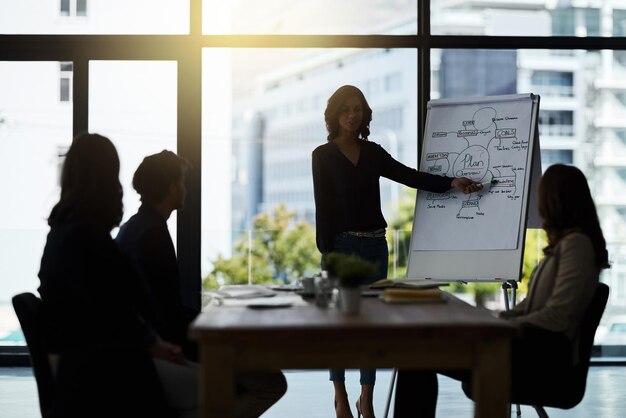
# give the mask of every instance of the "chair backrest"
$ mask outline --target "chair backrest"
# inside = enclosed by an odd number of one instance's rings
[[[572,370],[570,376],[563,376],[563,382],[559,389],[551,393],[537,393],[535,402],[520,402],[546,407],[551,407],[563,409],[569,409],[574,407],[580,403],[584,397],[588,372],[595,334],[605,309],[608,300],[609,292],[609,286],[603,283],[599,283],[589,305],[586,310],[581,323],[578,338],[579,358],[579,362]]]
[[[12,299],[12,303],[27,343],[38,390],[40,410],[43,418],[51,417],[53,413],[54,393],[54,380],[48,360],[48,356],[43,347],[43,339],[39,332],[38,317],[40,308],[41,300],[31,293],[24,293],[16,295]]]
[[[576,405],[583,399],[585,391],[587,377],[593,346],[595,334],[605,309],[609,295],[609,287],[604,283],[599,283],[591,301],[585,313],[580,327],[579,338],[579,363],[575,366],[574,375],[572,381],[571,404],[566,406],[561,406],[561,408],[570,408]]]
[[[527,389],[520,393],[512,394],[512,403],[524,404],[565,409],[573,408],[583,399],[586,387],[586,383],[595,333],[605,309],[609,294],[609,287],[603,283],[599,283],[590,303],[585,312],[580,326],[579,339],[579,363],[565,376],[560,376],[561,382],[557,390],[551,391]],[[472,399],[471,385],[467,382],[462,385],[464,393]]]

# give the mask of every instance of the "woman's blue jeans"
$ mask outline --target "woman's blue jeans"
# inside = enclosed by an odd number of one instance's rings
[[[376,281],[387,277],[388,265],[388,249],[387,242],[385,237],[372,238],[366,237],[359,237],[345,233],[340,233],[335,236],[334,245],[334,251],[340,253],[357,255],[364,259],[378,264],[379,268],[378,272],[367,279],[366,283],[370,284]],[[360,369],[360,385],[375,385],[376,369]],[[345,370],[341,369],[330,369],[330,380],[334,382],[345,382]]]

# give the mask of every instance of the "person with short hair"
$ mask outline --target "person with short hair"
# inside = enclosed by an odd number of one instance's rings
[[[164,150],[160,153],[146,156],[135,172],[133,179],[133,186],[140,196],[142,204],[137,212],[120,229],[116,241],[124,254],[128,257],[141,280],[141,290],[138,296],[138,305],[147,322],[151,324],[162,336],[181,346],[186,357],[194,367],[198,358],[197,345],[187,338],[187,332],[190,324],[199,312],[183,305],[180,290],[180,278],[176,253],[167,225],[167,221],[173,211],[184,208],[186,193],[185,181],[187,172],[191,167],[187,160],[170,151]],[[259,373],[239,373],[235,375],[236,394],[235,413],[236,418],[253,418],[261,415],[285,394],[287,386],[284,375],[280,371]]]
[[[187,328],[200,312],[183,304],[180,286],[179,268],[175,249],[168,227],[167,222],[173,211],[183,209],[186,196],[186,172],[192,167],[187,160],[170,151],[164,150],[159,153],[145,157],[135,172],[132,183],[134,188],[141,197],[141,205],[137,213],[122,225],[115,240],[122,251],[128,258],[141,280],[141,289],[136,302],[144,319],[165,339],[181,346],[186,357],[197,362],[197,346],[187,338]]]

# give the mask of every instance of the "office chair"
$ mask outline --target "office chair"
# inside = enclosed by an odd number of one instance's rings
[[[579,338],[579,363],[573,367],[569,376],[564,376],[557,390],[551,392],[538,390],[534,394],[531,388],[526,388],[523,394],[512,394],[511,403],[530,405],[534,408],[540,418],[549,418],[543,407],[550,407],[562,409],[571,409],[580,403],[584,396],[594,337],[608,300],[609,292],[609,286],[603,283],[599,283],[590,304],[585,313],[582,320]],[[471,398],[471,386],[464,383],[462,387],[466,395]]]
[[[174,413],[166,403],[163,391],[150,356],[146,351],[133,346],[104,344],[92,347],[86,346],[70,352],[60,360],[56,380],[53,375],[38,327],[38,318],[41,300],[31,293],[23,293],[12,297],[12,303],[28,345],[33,372],[36,380],[42,418],[108,417],[127,418],[143,416],[150,416],[154,418],[172,418]],[[110,375],[117,375],[119,380],[112,383]],[[92,379],[84,379],[89,375]]]
[[[38,392],[40,410],[43,418],[51,418],[53,415],[53,408],[55,392],[54,378],[48,361],[47,354],[43,348],[43,343],[38,331],[37,319],[41,300],[29,292],[16,295],[12,299],[13,307],[18,319],[28,347],[33,371],[36,381]]]

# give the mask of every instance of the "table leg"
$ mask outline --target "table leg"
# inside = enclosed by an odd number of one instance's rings
[[[473,370],[473,394],[475,402],[475,418],[510,417],[510,341],[506,339],[487,339],[477,344],[476,355],[478,360]]]
[[[201,350],[201,368],[199,389],[200,405],[200,417],[205,418],[234,418],[235,414],[234,410],[235,402],[235,389],[233,355],[232,350],[225,347],[208,346],[203,346]]]

